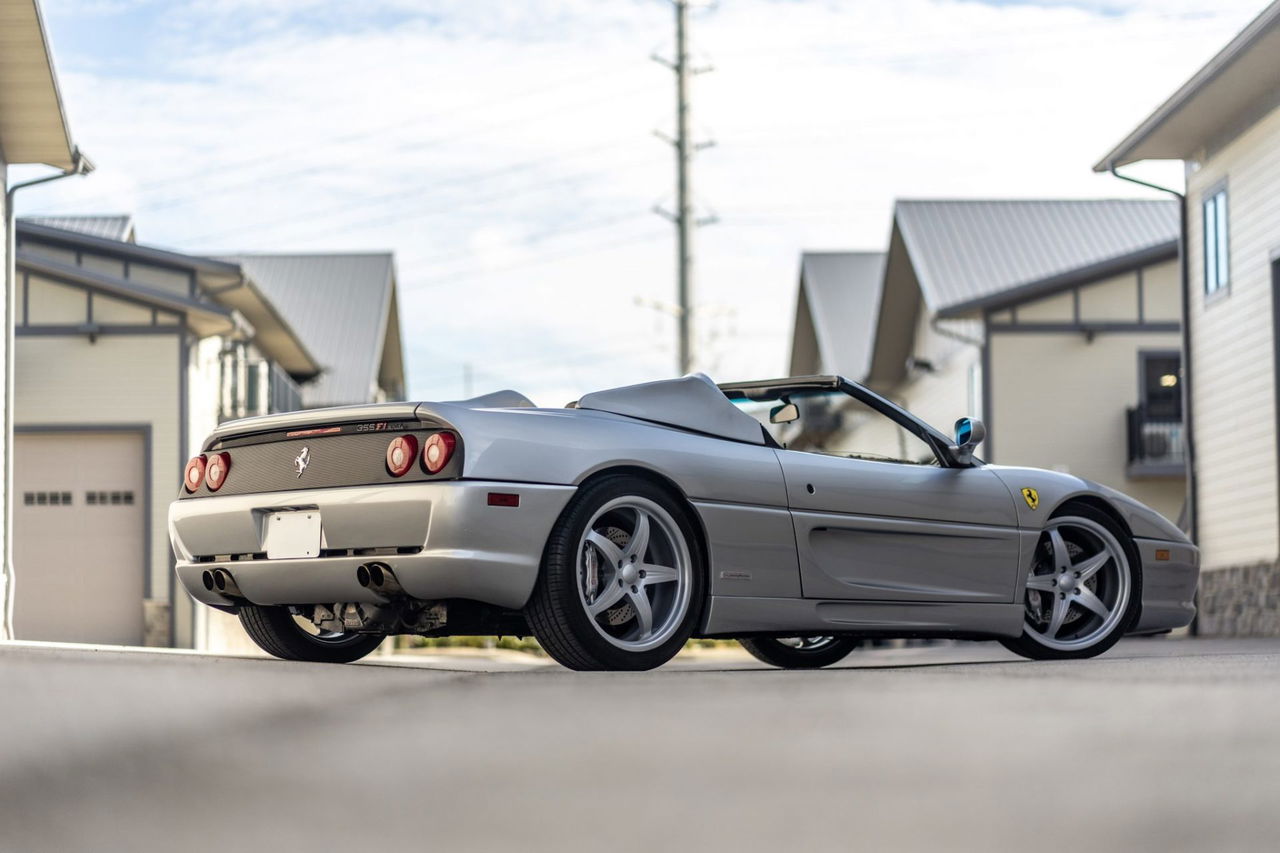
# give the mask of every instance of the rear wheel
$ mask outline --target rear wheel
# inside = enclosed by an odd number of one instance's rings
[[[1113,519],[1093,508],[1073,507],[1048,521],[1036,549],[1024,591],[1024,625],[1021,637],[1001,640],[1002,644],[1016,653],[1032,659],[1066,659],[1094,657],[1106,651],[1119,641],[1135,619],[1141,598],[1141,571],[1132,541]]]
[[[246,632],[259,647],[273,656],[287,660],[333,663],[347,663],[361,659],[377,648],[383,639],[382,635],[320,631],[300,617],[295,616],[287,607],[246,605],[240,609],[239,619]]]
[[[550,533],[537,585],[524,613],[541,646],[560,664],[574,670],[645,670],[660,666],[676,654],[691,635],[704,599],[703,558],[691,518],[681,502],[659,486],[634,476],[607,477],[583,488]]]
[[[749,653],[762,662],[781,668],[798,669],[820,668],[837,663],[863,643],[859,640],[826,636],[809,637],[740,639],[740,643]]]

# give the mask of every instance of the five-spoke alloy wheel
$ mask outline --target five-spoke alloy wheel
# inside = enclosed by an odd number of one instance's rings
[[[700,546],[684,505],[664,489],[642,478],[618,476],[601,479],[583,489],[559,520],[549,539],[538,584],[525,612],[533,630],[547,653],[571,669],[650,669],[668,661],[690,636],[703,601],[704,575]]]
[[[1140,598],[1140,577],[1133,548],[1125,533],[1106,515],[1081,506],[1049,520],[1042,532],[1025,585],[1023,634],[1017,639],[1001,641],[1014,652],[1035,659],[1085,658],[1103,653],[1118,641],[1133,621]]]

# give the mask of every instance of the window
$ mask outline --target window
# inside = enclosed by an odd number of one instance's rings
[[[1203,201],[1204,289],[1206,295],[1211,295],[1227,288],[1229,284],[1229,257],[1227,200],[1226,188],[1221,188],[1210,195]]]
[[[778,444],[788,449],[866,460],[921,465],[939,465],[937,457],[928,443],[895,421],[858,399],[836,390],[798,390],[785,392],[769,399],[733,399],[734,403],[760,421]],[[788,404],[795,404],[799,417],[787,423],[774,423],[774,414]]]
[[[1139,356],[1141,365],[1141,402],[1148,420],[1180,422],[1182,418],[1182,402],[1180,368],[1180,354],[1173,352],[1141,352]]]

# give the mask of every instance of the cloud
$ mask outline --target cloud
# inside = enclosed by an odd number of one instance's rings
[[[675,297],[672,228],[648,211],[671,194],[673,154],[650,131],[673,124],[673,80],[647,54],[671,47],[670,6],[646,0],[503,2],[376,0],[358,5],[325,0],[57,3],[46,5],[73,129],[100,169],[86,181],[60,182],[23,200],[25,211],[135,210],[142,240],[192,251],[394,249],[398,258],[411,394],[429,399],[460,395],[468,369],[475,392],[508,385],[557,405],[593,387],[669,374],[674,368],[674,320],[653,305]],[[697,156],[693,182],[699,201],[721,219],[695,235],[700,364],[727,378],[779,373],[784,367],[800,249],[884,247],[894,197],[1131,195],[1138,190],[1088,171],[1092,163],[1232,36],[1257,10],[1258,2],[992,3],[914,0],[849,3],[814,0],[728,0],[694,16],[695,45],[717,68],[693,82],[695,124],[719,144]]]

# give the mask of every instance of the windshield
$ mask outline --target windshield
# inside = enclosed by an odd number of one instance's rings
[[[939,465],[937,456],[927,442],[892,419],[863,402],[839,390],[829,389],[784,390],[751,399],[730,394],[730,400],[743,411],[755,418],[782,448],[873,461],[920,465]]]

